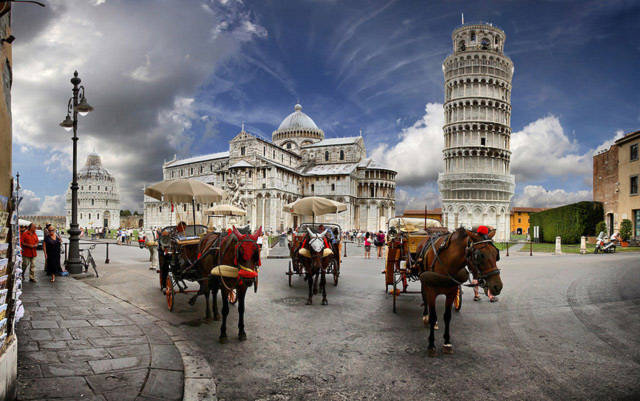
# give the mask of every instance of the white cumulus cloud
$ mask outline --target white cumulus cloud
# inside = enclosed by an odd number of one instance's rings
[[[398,185],[418,186],[423,185],[428,181],[436,180],[438,173],[442,171],[443,166],[442,151],[444,143],[442,128],[444,121],[443,105],[439,103],[428,103],[425,108],[425,115],[411,126],[402,130],[398,135],[399,141],[394,145],[382,144],[373,150],[372,157],[398,172],[397,181]]]
[[[537,185],[528,185],[523,188],[522,193],[517,194],[514,198],[513,202],[515,206],[538,207],[554,207],[584,201],[592,200],[593,196],[591,190],[581,190],[574,192],[568,192],[562,189],[547,190],[543,186]]]

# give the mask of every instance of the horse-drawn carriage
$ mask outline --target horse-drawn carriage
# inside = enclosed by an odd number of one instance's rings
[[[385,291],[391,293],[393,297],[393,312],[396,312],[397,297],[402,293],[420,293],[420,291],[408,291],[409,282],[419,282],[420,269],[417,252],[420,244],[427,238],[435,238],[447,234],[448,230],[440,224],[438,220],[427,219],[398,217],[389,219],[387,229],[387,245],[388,249],[385,264]],[[460,310],[462,303],[462,290],[459,285],[458,294],[454,303],[456,311]],[[392,290],[388,291],[391,285]],[[402,289],[398,288],[401,284]]]
[[[326,274],[332,274],[335,286],[337,286],[340,272],[341,256],[341,244],[342,230],[338,224],[328,223],[315,223],[316,216],[338,213],[347,209],[345,204],[322,197],[305,197],[285,206],[285,211],[296,215],[312,217],[312,223],[303,223],[291,236],[289,247],[291,259],[288,270],[285,274],[288,276],[289,286],[292,286],[292,278],[293,274],[304,275],[309,287],[308,305],[312,304],[312,295],[319,292],[318,284],[322,292],[322,305],[328,304],[326,297]]]
[[[180,230],[175,226],[169,226],[162,229],[158,241],[158,249],[160,265],[162,268],[159,274],[160,288],[164,290],[169,310],[173,311],[175,295],[179,293],[196,293],[200,290],[192,290],[188,289],[187,281],[196,282],[201,279],[200,273],[195,267],[195,262],[197,261],[201,238],[207,233],[207,227],[203,225],[190,225],[185,227],[184,231]]]
[[[211,317],[209,294],[213,295],[214,320],[220,319],[217,307],[217,292],[221,289],[223,302],[220,341],[226,342],[226,321],[229,310],[228,304],[236,295],[239,303],[238,311],[240,316],[238,324],[240,341],[246,339],[244,328],[244,299],[247,288],[252,287],[257,291],[260,250],[258,239],[262,234],[262,228],[251,234],[248,225],[244,232],[235,228],[216,232],[208,230],[206,226],[196,224],[189,226],[182,222],[176,226],[164,227],[159,238],[160,284],[164,288],[169,310],[173,309],[175,293],[195,292],[189,303],[193,305],[199,295],[204,295],[206,300],[206,320]],[[145,188],[145,195],[167,202],[191,202],[194,212],[193,219],[195,223],[195,201],[204,203],[220,201],[224,197],[224,192],[212,186],[193,179],[166,180]],[[198,282],[199,290],[188,290],[186,281]]]
[[[292,286],[292,279],[293,275],[306,275],[304,259],[311,257],[311,251],[307,250],[305,241],[309,241],[317,237],[322,239],[322,249],[323,257],[327,257],[328,261],[325,274],[333,276],[334,286],[338,285],[340,270],[342,242],[341,244],[342,231],[340,225],[329,223],[313,224],[315,223],[303,223],[297,230],[293,232],[289,241],[289,247],[291,259],[288,270],[285,274],[288,275],[289,286]]]

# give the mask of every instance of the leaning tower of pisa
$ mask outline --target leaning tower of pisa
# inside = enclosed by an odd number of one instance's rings
[[[496,239],[505,241],[510,236],[510,201],[514,191],[515,181],[510,172],[510,145],[511,85],[514,69],[511,59],[504,54],[505,33],[492,24],[463,24],[452,32],[453,53],[446,58],[443,64],[445,84],[445,102],[444,147],[443,154],[445,169],[439,176],[438,183],[442,198],[443,224],[452,229],[462,226],[469,227],[480,225],[488,225],[497,228]]]

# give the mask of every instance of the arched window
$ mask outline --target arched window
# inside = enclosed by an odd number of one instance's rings
[[[329,159],[329,152],[327,151],[325,151],[325,161],[328,161]]]
[[[481,47],[483,50],[487,50],[489,47],[490,43],[489,39],[485,38],[483,38],[481,42]]]
[[[459,43],[459,50],[461,51],[465,51],[466,49],[465,41],[463,40],[462,39]]]
[[[340,150],[340,160],[344,160],[344,151],[342,150]]]
[[[162,206],[159,206],[159,213],[162,213]]]
[[[96,218],[99,220],[100,218],[100,214],[98,213]]]
[[[82,219],[82,213],[80,213],[80,219]]]
[[[91,199],[91,205],[94,206],[94,199]]]
[[[470,38],[471,42],[475,42],[476,38],[476,36],[475,32],[471,32],[471,34]]]
[[[91,213],[88,214],[88,219],[91,220]]]
[[[289,143],[291,142],[287,143],[286,147],[287,149],[291,149],[291,143]]]

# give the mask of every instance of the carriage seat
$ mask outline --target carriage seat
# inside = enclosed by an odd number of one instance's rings
[[[182,237],[177,239],[177,244],[181,246],[193,245],[201,243],[200,242],[200,237],[195,236],[197,237]]]

